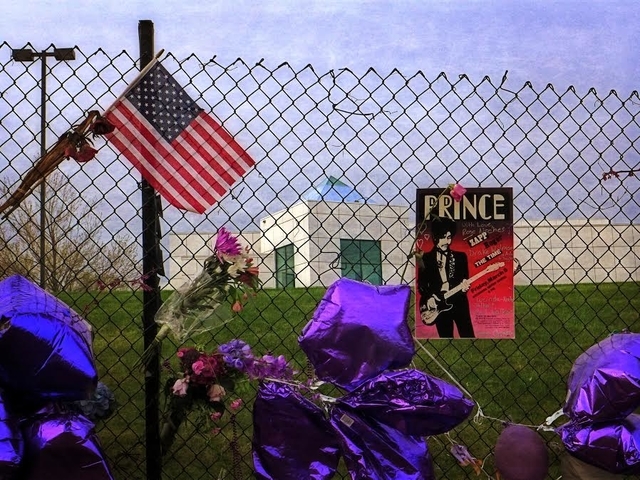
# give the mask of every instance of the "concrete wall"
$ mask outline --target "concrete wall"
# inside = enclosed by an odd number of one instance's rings
[[[406,207],[358,203],[318,202],[309,201],[297,204],[287,211],[278,212],[261,220],[261,232],[243,232],[240,236],[243,245],[249,245],[255,256],[264,288],[275,288],[275,248],[293,243],[295,247],[296,286],[328,286],[341,275],[339,259],[340,238],[380,240],[381,244],[383,281],[388,284],[400,283],[404,271],[404,281],[412,282],[414,267],[413,261],[407,265],[406,253],[411,249],[413,224],[409,219],[410,210]],[[523,268],[515,280],[517,285],[564,283],[579,283],[640,281],[640,225],[613,225],[605,220],[523,221],[514,225],[515,255]],[[189,234],[170,234],[171,258],[169,268],[170,286],[175,288],[199,273],[205,258],[210,255],[212,234],[196,233]]]

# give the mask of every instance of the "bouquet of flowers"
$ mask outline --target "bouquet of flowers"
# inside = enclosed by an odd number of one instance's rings
[[[250,292],[255,292],[259,286],[258,267],[253,265],[253,259],[249,257],[248,250],[241,247],[239,240],[223,227],[217,233],[213,254],[205,260],[203,270],[193,281],[188,282],[173,293],[162,305],[156,314],[155,321],[161,326],[153,342],[142,355],[144,366],[156,354],[163,339],[172,334],[178,342],[182,343],[193,336],[218,328],[232,320],[233,314],[242,311],[243,302],[247,300]]]
[[[175,372],[167,363],[166,365],[172,374],[166,383],[165,391],[168,401],[168,412],[161,430],[161,441],[163,452],[167,451],[173,443],[177,431],[190,412],[197,408],[201,408],[200,425],[208,420],[215,422],[221,418],[226,409],[224,401],[228,394],[233,391],[238,380],[244,379],[255,380],[262,380],[266,378],[291,379],[294,373],[284,356],[275,356],[268,354],[261,357],[255,357],[247,343],[238,338],[218,347],[214,352],[208,353],[196,348],[190,347],[178,349],[177,354],[181,368]],[[243,404],[241,398],[230,402],[230,409],[235,410]],[[215,428],[211,430],[216,432],[220,430]]]

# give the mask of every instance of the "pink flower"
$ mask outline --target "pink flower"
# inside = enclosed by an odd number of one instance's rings
[[[226,395],[226,391],[221,385],[217,384],[212,384],[207,390],[207,394],[210,402],[220,402]]]
[[[172,388],[172,393],[175,395],[182,397],[186,395],[187,394],[188,384],[188,378],[185,378],[181,379],[177,379]]]
[[[217,427],[211,430],[211,435],[215,436],[219,434],[221,430],[221,428]]]
[[[236,256],[241,254],[241,247],[238,239],[234,236],[227,230],[222,226],[218,232],[215,244],[215,249],[220,259],[224,260],[220,257],[225,256]]]
[[[233,410],[238,410],[243,404],[243,400],[239,398],[230,403],[230,408]]]
[[[198,360],[192,364],[192,369],[194,374],[197,375],[201,374],[205,368],[205,364],[202,360]]]
[[[460,202],[465,194],[467,190],[461,185],[457,183],[451,187],[450,194],[453,199],[458,202]]]
[[[220,412],[214,412],[210,415],[210,419],[213,421],[216,421],[220,419],[222,417],[222,413]]]
[[[232,309],[235,313],[239,313],[243,308],[241,303],[239,302],[241,301],[237,301],[233,304]]]

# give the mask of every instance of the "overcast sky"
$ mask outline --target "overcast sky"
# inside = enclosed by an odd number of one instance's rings
[[[222,64],[240,57],[249,64],[265,58],[265,64],[275,66],[287,61],[296,68],[311,64],[319,71],[347,67],[360,71],[372,67],[381,72],[397,68],[407,75],[420,69],[430,78],[443,71],[449,75],[464,73],[477,80],[487,75],[497,82],[508,69],[510,86],[517,87],[529,79],[536,87],[552,83],[562,91],[571,85],[582,91],[594,86],[598,91],[615,89],[623,96],[637,89],[640,69],[640,3],[636,0],[527,1],[505,0],[482,1],[464,0],[263,0],[173,1],[161,0],[102,2],[70,0],[5,0],[0,17],[0,39],[17,48],[29,42],[36,48],[44,48],[52,43],[60,47],[77,46],[87,53],[101,48],[109,52],[129,51],[132,55],[138,52],[137,24],[139,20],[148,19],[155,23],[156,48],[172,52],[179,57],[194,53],[199,56],[217,55]]]
[[[539,93],[551,82],[558,94],[573,85],[579,98],[588,98],[588,109],[601,108],[587,93],[592,86],[603,99],[614,88],[622,101],[640,86],[640,0],[525,1],[507,0],[482,1],[464,0],[316,0],[148,1],[90,2],[63,0],[4,0],[0,16],[0,41],[18,49],[29,43],[36,49],[77,46],[86,57],[101,48],[112,58],[125,49],[133,59],[139,54],[138,21],[151,19],[155,25],[155,49],[173,53],[178,60],[194,54],[202,60],[216,56],[218,65],[231,65],[238,57],[251,66],[262,59],[271,72],[286,61],[298,72],[310,64],[320,77],[330,70],[348,67],[361,77],[372,66],[382,77],[397,68],[407,79],[419,70],[432,81],[442,71],[454,82],[459,74],[466,74],[475,86],[487,75],[498,86],[506,70],[509,74],[504,88],[517,92],[528,80]],[[212,212],[212,222],[222,222],[215,215],[251,207],[250,201],[257,185],[264,187],[264,177],[275,190],[267,193],[283,203],[295,200],[323,172],[348,178],[366,197],[380,193],[377,186],[390,179],[390,173],[412,175],[385,183],[392,186],[406,184],[404,199],[411,199],[413,184],[425,185],[454,158],[435,159],[433,152],[406,152],[397,147],[389,157],[403,160],[402,169],[377,164],[383,159],[372,150],[360,156],[354,139],[343,152],[340,142],[327,141],[319,128],[317,140],[327,144],[310,162],[294,134],[273,140],[283,145],[290,139],[298,142],[278,159],[275,150],[267,152],[264,135],[253,151],[260,163],[237,188],[238,197],[228,195]],[[539,155],[527,161],[527,169],[511,168],[521,176],[536,172],[554,177],[569,167],[556,168]],[[476,183],[478,176],[465,176],[468,165],[478,163],[476,151],[459,145],[450,155],[462,157],[460,180]],[[104,153],[100,159],[82,170],[92,182],[103,167],[113,179],[116,167]],[[619,136],[617,150],[610,151],[634,167],[637,163],[636,151]],[[281,181],[292,188],[280,191],[275,186],[274,170],[289,172]],[[225,115],[224,103],[219,103],[215,113],[229,119],[225,125],[235,133],[240,127]],[[486,154],[473,173],[493,168]],[[123,189],[128,178],[131,189],[135,189],[134,177],[126,174],[117,186]],[[591,170],[591,182],[599,181],[603,166]],[[529,178],[508,179],[511,184],[528,186]],[[344,154],[348,151],[356,168],[347,169]],[[526,196],[519,206],[527,211],[533,201]],[[547,142],[555,158],[571,152],[560,152]],[[564,179],[556,178],[562,195],[566,194]],[[282,208],[276,201],[267,208],[270,212]],[[305,175],[296,175],[293,168],[305,167]],[[398,201],[395,190],[384,199]],[[432,128],[423,124],[412,131],[421,137],[420,128]],[[24,106],[30,116],[33,105],[23,101]],[[322,125],[333,129],[325,114]],[[286,104],[273,115],[285,115]],[[547,210],[556,208],[556,201],[549,201]],[[359,167],[372,161],[371,171]],[[256,206],[262,216],[263,197]],[[587,155],[587,166],[598,162]],[[29,161],[30,156],[20,154],[16,158]],[[357,122],[357,118],[339,119],[343,122]],[[428,173],[421,163],[431,161]],[[627,137],[635,138],[635,130],[628,130]],[[266,107],[259,115],[268,116]],[[244,110],[236,105],[238,116]],[[378,123],[390,120],[380,116]],[[453,144],[465,139],[453,138]],[[447,157],[442,151],[436,157]]]

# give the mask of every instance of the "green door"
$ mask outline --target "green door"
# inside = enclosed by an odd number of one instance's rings
[[[294,244],[290,244],[282,247],[276,248],[275,252],[276,270],[276,284],[277,288],[295,287],[295,274],[294,251]]]
[[[367,240],[340,239],[341,259],[341,268],[343,277],[350,278],[355,280],[368,282],[375,285],[380,285],[382,281],[381,249],[379,241]]]

